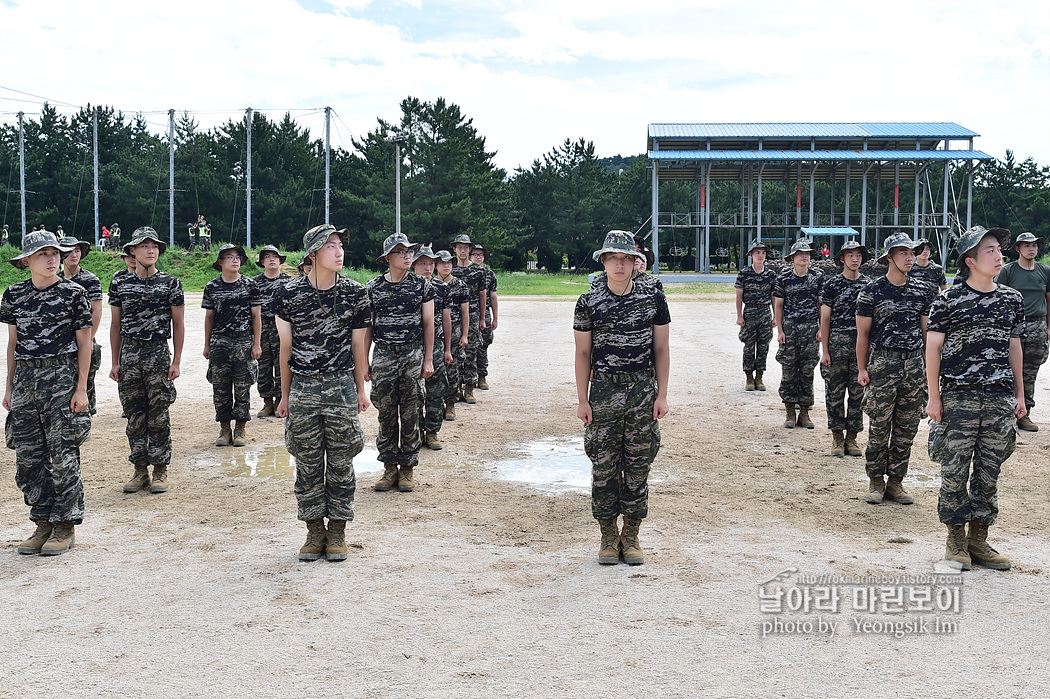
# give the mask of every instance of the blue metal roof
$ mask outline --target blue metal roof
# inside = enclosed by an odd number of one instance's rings
[[[780,162],[841,161],[948,161],[969,160],[988,161],[996,159],[983,152],[975,150],[878,150],[860,151],[818,150],[814,151],[806,150],[668,150],[655,151],[649,150],[647,159],[658,161],[697,161],[720,162],[755,161]]]
[[[972,138],[980,135],[952,122],[915,123],[911,122],[862,122],[856,123],[649,123],[649,138],[717,139],[838,138],[910,139],[921,138]]]
[[[851,227],[816,227],[810,228],[802,227],[801,232],[806,235],[811,236],[817,235],[834,236],[860,237],[860,233]]]

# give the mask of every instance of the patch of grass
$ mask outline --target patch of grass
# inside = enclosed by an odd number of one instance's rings
[[[589,282],[586,274],[580,274],[574,275],[566,273],[549,274],[544,272],[536,273],[512,272],[497,272],[498,292],[499,296],[539,295],[576,296],[588,290]]]

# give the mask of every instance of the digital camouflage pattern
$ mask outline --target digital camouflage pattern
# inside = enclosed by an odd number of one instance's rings
[[[765,315],[753,315],[749,317],[745,316],[745,325],[739,329],[738,338],[744,344],[743,353],[743,371],[766,371],[768,350],[773,336],[772,316],[767,306]]]
[[[380,461],[385,464],[396,464],[401,467],[412,468],[416,467],[421,441],[419,430],[419,415],[424,406],[422,370],[423,358],[423,344],[390,344],[376,343],[373,348],[371,369],[372,373],[371,401],[377,408],[379,425],[376,443]]]
[[[305,277],[292,280],[278,290],[275,305],[276,316],[292,324],[294,338],[289,365],[293,375],[322,375],[334,371],[348,371],[354,368],[351,340],[352,330],[372,327],[372,313],[368,295],[363,285],[347,277],[337,276],[336,284],[328,290],[316,290]]]
[[[942,481],[938,501],[938,517],[943,524],[960,525],[970,521],[979,521],[990,525],[995,523],[998,512],[997,483],[1002,464],[1014,453],[1016,441],[1014,414],[1016,403],[1011,391],[988,389],[961,389],[942,392],[943,421],[930,424],[928,447],[930,459],[941,464]]]
[[[776,359],[782,366],[782,376],[778,394],[783,402],[808,407],[814,405],[814,393],[813,384],[815,368],[819,360],[819,346],[816,340],[818,325],[814,322],[785,321],[783,330],[786,338],[785,344],[780,345],[776,354]]]
[[[258,388],[260,396],[264,398],[281,398],[280,341],[275,320],[276,291],[294,278],[282,271],[276,278],[270,279],[263,273],[252,278],[262,299],[261,312],[262,327],[261,338],[261,347],[262,353],[258,361]]]
[[[163,339],[144,341],[125,337],[120,352],[120,368],[118,386],[118,394],[127,422],[126,433],[129,441],[130,451],[129,461],[136,466],[167,465],[171,462],[172,447],[169,408],[175,402],[177,395],[174,382],[167,379],[171,358],[167,342]]]
[[[480,331],[480,342],[477,355],[477,373],[487,375],[489,370],[488,349],[492,344],[494,337],[492,326],[493,316],[491,305],[492,294],[498,293],[498,284],[495,272],[483,264],[482,267],[486,273],[484,288],[488,293],[488,298],[485,317],[486,321],[486,328]]]
[[[417,275],[410,271],[397,283],[387,281],[385,274],[371,279],[366,286],[373,312],[373,341],[396,344],[411,343],[421,343],[423,338],[422,309],[423,303],[434,300],[434,290],[429,280]]]
[[[126,267],[115,272],[111,278],[107,292],[111,296],[114,292],[115,285],[119,284],[120,280],[128,276],[134,275]]]
[[[435,335],[434,346],[435,352],[440,344],[443,352],[444,328],[442,320],[443,316],[443,311],[450,308],[450,290],[447,284],[436,278],[431,278],[430,281],[434,294],[434,327]]]
[[[83,269],[79,269],[78,273],[67,279],[83,287],[87,294],[89,302],[102,301],[102,287],[100,279],[92,273]],[[101,364],[101,347],[98,342],[93,339],[93,345],[88,376],[87,390],[89,402],[89,411],[91,415],[96,415],[96,395],[95,376]]]
[[[202,310],[214,310],[212,334],[249,335],[253,334],[252,307],[262,307],[265,301],[251,277],[241,275],[235,282],[227,282],[220,276],[208,282],[205,287],[201,304]]]
[[[858,383],[858,368],[856,350],[856,330],[832,330],[829,339],[829,353],[831,360],[831,367],[820,364],[821,375],[825,382],[826,410],[829,430],[859,433],[863,431],[862,401],[864,388]]]
[[[767,267],[763,268],[762,272],[755,271],[753,267],[749,266],[739,272],[734,285],[735,289],[742,289],[743,314],[745,321],[751,318],[759,318],[769,315],[771,311],[773,283],[777,275],[775,271]]]
[[[1009,287],[1000,285],[992,292],[980,292],[963,283],[952,287],[937,297],[932,306],[927,331],[943,333],[945,337],[941,352],[940,387],[942,391],[957,388],[998,387],[1012,395],[1014,375],[1009,363],[1010,338],[1021,337],[1024,331],[1023,301],[1020,293]]]
[[[863,407],[869,418],[869,436],[865,454],[867,476],[871,478],[886,476],[903,478],[907,473],[911,448],[920,420],[924,414],[927,397],[924,359],[919,349],[903,358],[899,353],[873,350],[868,362],[869,384],[864,388]]]
[[[595,374],[627,374],[652,369],[654,365],[653,348],[653,326],[669,324],[671,319],[664,292],[649,284],[635,284],[631,292],[619,297],[606,286],[589,290],[580,296],[575,307],[573,325],[574,331],[591,332],[592,349],[591,362]]]
[[[79,284],[84,289],[88,296],[89,301],[102,300],[102,287],[100,279],[94,274],[82,268],[81,268],[75,276],[63,279]]]
[[[862,274],[855,280],[848,279],[844,274],[838,274],[824,279],[821,291],[821,305],[831,308],[830,325],[832,332],[836,330],[856,330],[856,306],[859,293],[872,279]]]
[[[477,369],[478,357],[482,340],[480,328],[480,294],[485,282],[485,275],[481,266],[471,263],[464,267],[455,264],[452,269],[452,274],[464,282],[468,290],[468,302],[470,311],[468,345],[462,352],[462,361],[458,361],[458,376],[460,384],[477,384]]]
[[[185,299],[181,281],[172,275],[160,271],[144,278],[134,274],[127,274],[110,287],[109,305],[121,308],[121,338],[146,341],[171,339],[172,329],[171,306],[185,306]]]
[[[303,375],[293,372],[285,428],[286,447],[296,462],[294,490],[298,507],[298,520],[309,521],[324,518],[350,521],[354,520],[354,500],[356,481],[352,460],[363,450],[364,438],[358,415],[358,398],[352,370],[333,371],[320,375]]]
[[[924,346],[920,318],[929,315],[931,306],[938,293],[937,288],[926,282],[909,277],[904,286],[897,287],[885,276],[876,278],[858,293],[856,315],[872,318],[869,342],[871,348],[904,352],[919,350]]]
[[[0,322],[15,326],[17,337],[15,352],[15,359],[37,359],[67,355],[77,352],[76,330],[92,327],[90,305],[87,294],[81,286],[70,281],[59,279],[45,289],[36,289],[31,278],[8,286],[0,300]]]
[[[207,379],[213,388],[213,400],[217,422],[241,421],[246,422],[250,420],[250,391],[258,376],[258,364],[251,356],[252,340],[250,336],[213,333],[210,339]]]
[[[15,480],[30,510],[30,519],[81,524],[85,512],[80,461],[80,447],[86,439],[91,425],[91,417],[87,410],[74,414],[69,406],[76,387],[78,370],[75,355],[64,355],[45,359],[16,360],[12,379],[11,410],[8,414],[5,428],[7,447],[15,449]]]
[[[279,289],[295,278],[284,272],[280,272],[278,276],[271,279],[264,273],[251,277],[261,302],[260,307],[263,320],[273,322],[276,315],[276,294]]]
[[[783,320],[786,322],[819,324],[819,300],[822,283],[822,276],[810,268],[805,276],[799,276],[794,273],[793,267],[789,266],[786,270],[777,275],[773,282],[772,293],[773,297],[783,299]]]
[[[1022,337],[1022,376],[1025,394],[1025,401],[1026,407],[1030,413],[1035,404],[1035,383],[1040,368],[1050,355],[1050,344],[1048,346],[1047,321],[1045,319],[1025,322]]]
[[[425,398],[421,406],[420,425],[424,430],[434,433],[439,432],[443,422],[443,409],[445,401],[449,399],[449,384],[448,375],[444,361],[444,347],[442,341],[436,341],[433,350],[434,375],[424,380]]]
[[[625,517],[643,519],[648,515],[648,478],[651,466],[660,448],[660,430],[658,421],[653,419],[654,402],[657,396],[657,384],[652,371],[639,373],[622,382],[605,380],[596,375],[590,384],[588,398],[592,411],[592,423],[585,426],[584,449],[592,464],[592,516],[599,520],[613,519],[622,513]]]
[[[937,263],[931,260],[926,267],[922,267],[916,262],[909,272],[909,278],[917,279],[928,283],[934,286],[939,290],[943,286],[947,286],[947,279],[943,267]]]

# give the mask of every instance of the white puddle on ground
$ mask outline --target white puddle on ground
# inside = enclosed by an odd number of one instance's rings
[[[546,437],[514,448],[523,458],[501,461],[491,467],[497,479],[528,484],[550,494],[572,491],[588,492],[591,486],[591,462],[583,451],[583,437],[556,438]]]
[[[197,462],[211,466],[218,466],[226,476],[235,477],[293,479],[295,474],[295,461],[283,445],[266,445],[264,446],[232,447],[218,447],[199,457]],[[366,444],[363,452],[354,458],[355,474],[370,474],[382,471],[382,465],[378,461],[378,453],[373,444]]]

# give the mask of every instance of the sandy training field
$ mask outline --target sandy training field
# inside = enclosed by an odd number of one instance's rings
[[[280,420],[252,420],[245,449],[214,448],[217,432],[202,347],[200,294],[189,297],[186,346],[173,414],[174,454],[167,495],[121,492],[132,471],[106,345],[99,375],[99,413],[82,454],[87,513],[72,552],[51,559],[15,553],[32,526],[14,479],[14,452],[0,452],[0,696],[340,696],[842,696],[942,696],[966,690],[1009,696],[1046,696],[1050,689],[1047,654],[1050,576],[1050,418],[1050,368],[1040,377],[1034,418],[1045,430],[1022,436],[1000,479],[1000,522],[992,530],[993,544],[1013,560],[1012,572],[975,569],[955,578],[937,576],[946,534],[935,513],[940,469],[926,458],[926,424],[917,437],[907,484],[916,504],[867,505],[863,458],[832,458],[818,372],[814,431],[781,428],[780,372],[771,347],[766,393],[745,393],[731,296],[672,299],[670,407],[651,484],[650,515],[641,529],[646,565],[600,567],[585,468],[581,471],[573,369],[572,300],[502,298],[488,390],[442,429],[445,450],[421,452],[415,493],[373,493],[377,463],[360,457],[356,519],[348,528],[349,560],[339,563],[297,561],[306,528],[298,521]],[[565,481],[554,488],[506,480],[508,461],[522,462],[529,479]],[[367,441],[376,439],[375,408],[362,416]],[[99,338],[108,346],[108,312]]]

